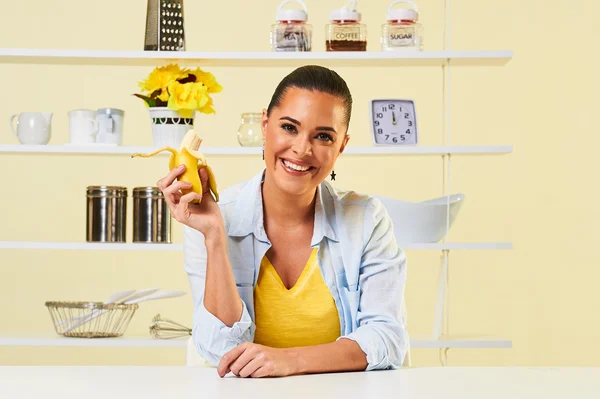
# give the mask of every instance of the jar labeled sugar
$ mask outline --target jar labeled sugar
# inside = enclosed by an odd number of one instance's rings
[[[312,26],[306,23],[308,18],[306,6],[302,0],[284,0],[277,9],[276,18],[277,23],[271,26],[270,39],[271,47],[273,51],[311,51],[311,42]],[[292,1],[301,5],[303,9],[282,9],[283,6]]]
[[[424,30],[422,25],[418,23],[418,10],[416,4],[409,0],[394,0],[388,8],[386,17],[387,23],[382,25],[381,39],[382,51],[415,50],[421,51],[423,48],[423,36]],[[413,9],[404,8],[391,10],[394,6],[401,3],[408,4]]]

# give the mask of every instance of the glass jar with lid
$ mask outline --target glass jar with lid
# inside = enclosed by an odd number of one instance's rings
[[[311,46],[312,26],[306,23],[308,18],[306,6],[302,0],[284,0],[277,9],[276,18],[277,23],[271,26],[270,39],[271,47],[273,51],[311,51]],[[301,5],[303,9],[282,9],[283,6],[292,1]]]
[[[418,23],[418,10],[416,4],[409,0],[394,0],[388,8],[386,17],[387,21],[382,27],[381,37],[382,51],[389,51],[414,50],[421,51],[423,48],[423,36],[424,30],[422,25]],[[394,6],[401,3],[408,4],[413,9],[404,8],[392,10]]]
[[[241,146],[248,147],[258,147],[262,146],[262,131],[261,127],[262,113],[243,113],[241,116],[241,123],[238,130],[238,141]]]
[[[333,10],[330,15],[330,23],[326,25],[326,51],[366,51],[367,43],[367,32],[366,25],[360,23],[361,19],[361,14],[356,11],[356,0],[351,0],[341,8]]]

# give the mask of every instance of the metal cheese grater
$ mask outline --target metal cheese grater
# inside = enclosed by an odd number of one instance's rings
[[[183,0],[148,0],[147,7],[146,29],[144,50],[157,51],[185,51],[185,41],[183,15]]]

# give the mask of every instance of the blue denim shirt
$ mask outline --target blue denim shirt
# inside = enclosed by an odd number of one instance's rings
[[[338,192],[326,181],[318,185],[315,204],[314,231],[310,247],[318,248],[317,257],[321,273],[335,302],[339,315],[341,336],[337,339],[347,338],[356,341],[367,357],[368,370],[401,367],[408,348],[409,339],[401,309],[406,279],[406,256],[396,243],[391,220],[381,202],[375,198],[350,191]],[[204,299],[207,254],[203,234],[191,228],[184,226],[184,265],[189,278],[194,303],[193,338],[200,355],[210,363],[216,366],[224,354],[238,345],[253,341],[255,329],[253,291],[257,280],[261,261],[271,244],[264,229],[261,184],[264,174],[263,170],[253,178],[222,191],[219,204],[227,234],[227,252],[242,302],[243,311],[240,320],[230,328],[205,308]]]

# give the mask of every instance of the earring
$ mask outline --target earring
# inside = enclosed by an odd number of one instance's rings
[[[330,173],[331,179],[332,181],[336,181],[335,180],[336,175],[334,170],[332,170],[331,175]]]
[[[265,144],[266,143],[264,139],[263,141],[262,152],[262,158],[264,161],[265,157],[264,159]]]

